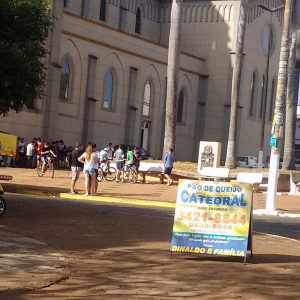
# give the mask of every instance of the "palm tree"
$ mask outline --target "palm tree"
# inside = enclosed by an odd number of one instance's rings
[[[288,81],[287,88],[286,107],[285,130],[284,150],[283,163],[282,169],[295,169],[295,132],[296,128],[297,108],[297,93],[298,87],[297,83],[296,60],[297,36],[297,32],[295,26],[295,13],[293,13],[292,29],[291,36],[290,50],[288,66]]]
[[[272,147],[271,153],[267,195],[266,206],[266,211],[274,211],[275,207],[278,178],[278,172],[280,152],[279,146],[279,142],[282,134],[283,128],[283,123],[284,111],[286,95],[287,75],[289,56],[289,45],[290,47],[289,39],[291,20],[291,15],[293,3],[293,0],[285,0],[285,6],[284,21],[281,42],[279,65],[278,74],[278,82],[276,94],[276,99],[275,103],[273,127],[272,133],[274,137],[277,141]]]
[[[173,0],[172,4],[170,26],[168,57],[167,82],[166,110],[165,128],[164,145],[164,154],[171,148],[175,149],[176,137],[176,124],[177,102],[177,98],[178,78],[180,62],[181,38],[182,20],[182,16],[181,1],[177,0]]]
[[[230,122],[229,129],[228,140],[226,158],[225,166],[228,168],[235,168],[236,145],[237,125],[238,100],[239,98],[240,82],[242,69],[243,59],[243,54],[245,33],[247,13],[246,8],[243,2],[241,2],[238,28],[236,49],[235,52],[235,63],[233,73],[231,100]]]

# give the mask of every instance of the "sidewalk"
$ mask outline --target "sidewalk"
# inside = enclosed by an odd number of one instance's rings
[[[80,175],[80,178],[76,185],[79,195],[69,195],[71,172],[66,170],[56,170],[55,175],[53,179],[45,176],[41,178],[36,175],[36,170],[32,169],[8,168],[0,168],[0,174],[13,176],[13,180],[5,182],[1,182],[5,191],[7,192],[28,194],[46,196],[52,196],[69,199],[89,200],[136,205],[167,207],[171,208],[175,206],[177,191],[177,187],[176,180],[174,185],[170,186],[160,184],[158,177],[147,177],[147,184],[138,183],[136,184],[126,183],[119,183],[103,181],[98,185],[98,196],[83,196],[84,192],[84,181],[83,174]],[[276,207],[282,216],[291,216],[300,217],[300,196],[295,196],[281,195],[276,197],[277,203]],[[266,194],[256,193],[253,201],[254,213],[262,214],[260,210],[265,208]]]

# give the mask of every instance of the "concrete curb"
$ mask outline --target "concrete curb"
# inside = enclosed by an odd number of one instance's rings
[[[86,196],[77,194],[73,195],[66,193],[47,192],[45,191],[25,189],[10,188],[6,188],[6,192],[20,194],[39,196],[53,197],[58,198],[69,200],[78,200],[82,201],[83,200],[101,202],[109,203],[124,204],[138,206],[148,206],[164,208],[175,208],[177,203],[162,201],[145,200],[137,199],[121,198],[104,196],[98,195],[100,196]]]
[[[289,218],[300,218],[300,214],[295,213],[291,213],[284,211],[278,210],[271,212],[267,211],[264,209],[257,209],[252,211],[254,215],[265,216],[275,216]]]
[[[176,206],[176,202],[159,201],[149,200],[135,199],[123,198],[104,196],[98,195],[100,196],[86,196],[77,194],[73,195],[66,193],[49,192],[37,190],[24,189],[12,188],[6,188],[6,192],[13,193],[29,195],[40,196],[52,197],[64,199],[69,200],[78,200],[82,201],[83,200],[108,203],[123,204],[137,206],[159,207],[162,208],[170,208],[174,209]],[[264,209],[257,209],[253,210],[253,215],[264,216],[273,216],[289,218],[300,218],[300,214],[281,211],[268,212]]]

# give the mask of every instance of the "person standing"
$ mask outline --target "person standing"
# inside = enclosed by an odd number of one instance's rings
[[[90,192],[93,196],[95,193],[95,189],[96,171],[98,160],[98,158],[95,152],[93,152],[93,148],[91,144],[89,144],[86,149],[86,150],[78,159],[78,161],[84,164],[84,169],[83,169],[85,176],[85,190],[86,190],[85,194],[86,196],[90,194]]]
[[[112,143],[109,143],[109,146],[105,149],[107,149],[107,154],[109,159],[112,159],[114,155],[114,150],[112,146]]]
[[[35,150],[36,154],[36,166],[38,166],[38,163],[41,158],[41,152],[43,145],[41,141],[41,138],[38,138],[37,141]]]
[[[171,174],[175,160],[174,150],[171,148],[170,148],[168,153],[165,155],[164,160],[164,174],[165,176],[168,180],[167,185],[171,185],[173,181],[171,177]]]
[[[66,147],[63,140],[60,140],[58,144],[57,145],[58,161],[59,168],[63,168],[65,165],[66,149]]]
[[[95,143],[91,143],[93,152],[94,153],[96,157],[95,158],[95,168],[96,172],[95,179],[95,189],[94,194],[97,194],[98,184],[98,180],[97,180],[99,173],[99,161],[100,153],[101,152],[97,151],[97,147]]]
[[[78,142],[77,142],[74,149],[71,154],[71,167],[72,175],[70,193],[73,195],[78,193],[75,190],[75,185],[83,168],[83,164],[82,163],[78,161],[78,159],[82,154],[82,144]]]
[[[135,160],[136,170],[138,171],[140,164],[140,160],[141,162],[142,158],[140,154],[139,150],[136,146],[134,149],[134,154]]]
[[[34,147],[35,142],[34,141],[33,139],[27,146],[26,150],[27,162],[27,168],[32,168],[33,164]]]
[[[24,138],[21,138],[18,144],[18,149],[19,161],[18,163],[19,167],[25,167],[26,163],[26,145],[24,141]]]
[[[119,182],[121,174],[123,173],[124,163],[124,153],[122,149],[121,148],[121,144],[119,144],[118,147],[119,148],[115,151],[114,156],[116,160],[116,167],[117,171],[116,176],[116,182]]]
[[[126,161],[126,165],[127,167],[131,167],[131,166],[134,162],[134,154],[131,147],[130,146],[127,148]]]

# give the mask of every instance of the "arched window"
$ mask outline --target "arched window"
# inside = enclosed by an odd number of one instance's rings
[[[254,102],[255,86],[256,76],[254,72],[252,75],[250,89],[250,96],[249,111],[249,115],[252,117],[254,113]]]
[[[183,117],[184,101],[184,94],[182,89],[179,95],[177,107],[177,121],[178,123],[182,123],[183,121]]]
[[[106,0],[100,0],[100,14],[99,16],[100,20],[105,21],[106,17]]]
[[[150,108],[151,92],[151,88],[150,81],[147,81],[144,88],[143,108],[142,112],[143,116],[149,116],[150,112]]]
[[[61,75],[60,84],[60,89],[59,98],[63,100],[69,100],[70,94],[70,77],[71,75],[70,66],[69,62],[67,58],[64,58],[61,65],[62,65]]]
[[[273,77],[271,88],[270,102],[269,111],[269,120],[272,121],[274,107],[275,97],[275,80]]]
[[[138,8],[136,14],[136,21],[135,28],[135,32],[139,34],[141,33],[141,13],[140,8]]]
[[[109,71],[108,71],[105,77],[104,84],[104,92],[103,107],[107,109],[111,109],[112,108],[113,90],[113,75],[111,70]]]
[[[259,117],[261,120],[263,116],[264,106],[264,99],[265,101],[264,97],[265,81],[265,76],[263,76],[261,84],[261,90],[260,105],[260,112]]]

